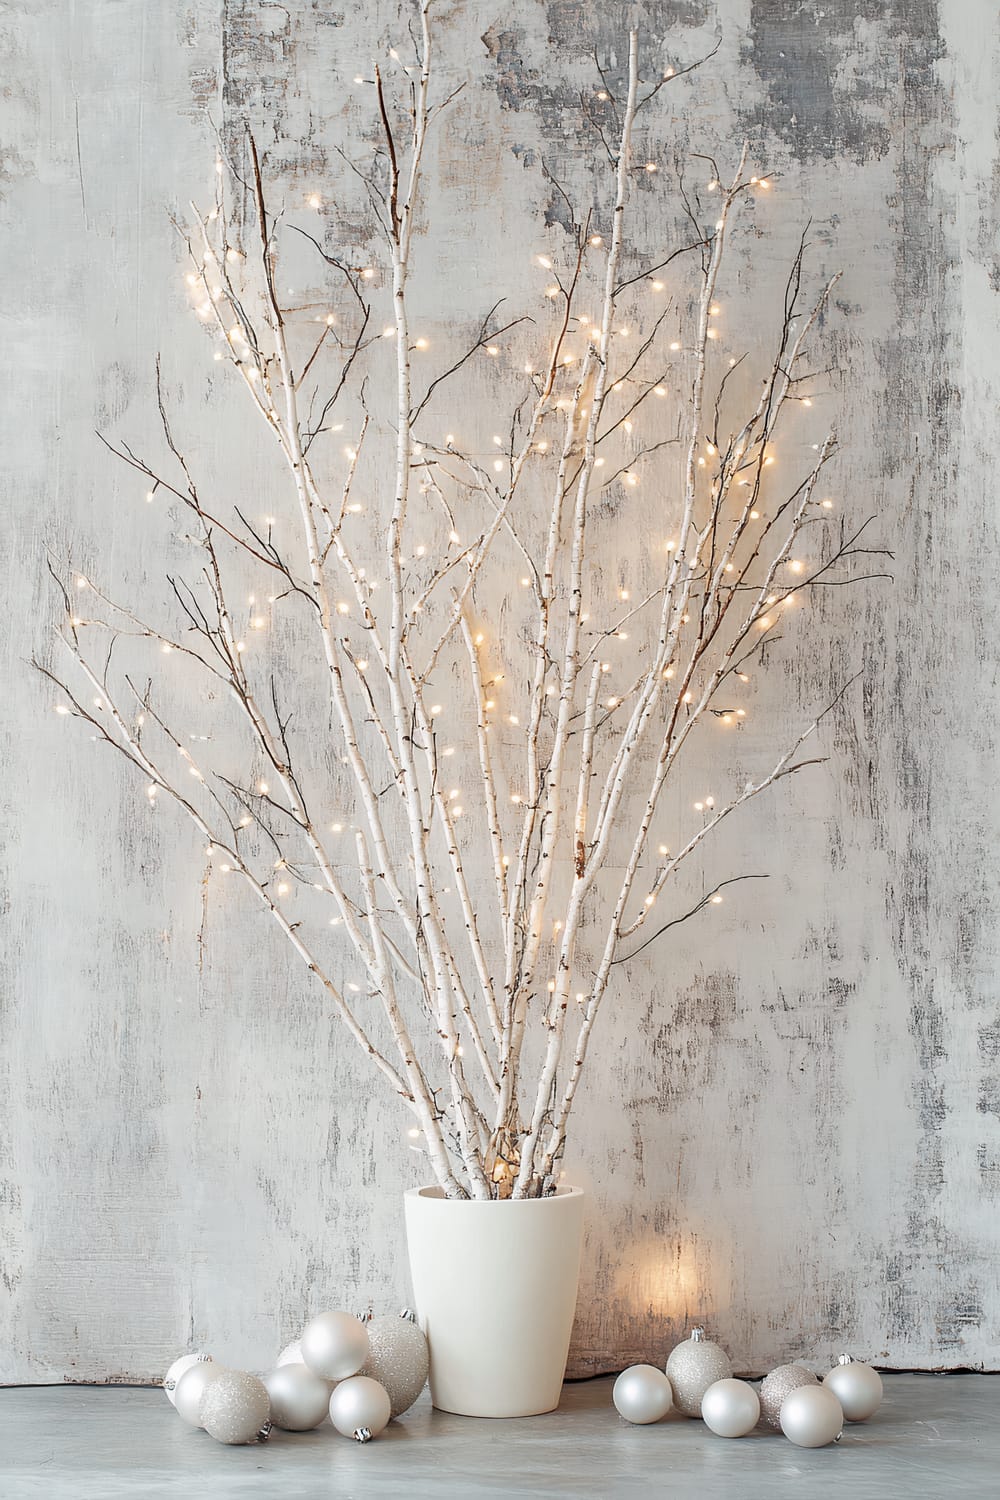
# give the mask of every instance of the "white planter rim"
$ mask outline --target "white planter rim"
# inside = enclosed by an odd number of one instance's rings
[[[437,1184],[405,1190],[404,1197],[437,1202],[448,1208],[458,1208],[465,1212],[468,1208],[489,1209],[496,1207],[523,1209],[584,1196],[585,1189],[567,1184],[560,1184],[553,1193],[541,1198],[503,1199],[449,1198],[441,1187]]]

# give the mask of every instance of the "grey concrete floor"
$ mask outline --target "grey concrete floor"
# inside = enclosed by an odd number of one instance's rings
[[[267,1445],[227,1449],[181,1422],[160,1390],[70,1386],[0,1389],[0,1497],[4,1500],[127,1500],[135,1497],[175,1497],[180,1500],[241,1500],[245,1497],[303,1500],[334,1495],[340,1500],[486,1500],[490,1497],[668,1496],[707,1500],[757,1500],[783,1494],[802,1500],[839,1493],[847,1500],[930,1500],[972,1497],[1000,1500],[1000,1376],[962,1375],[887,1375],[885,1403],[871,1423],[848,1426],[841,1444],[815,1451],[798,1450],[779,1435],[758,1432],[738,1441],[719,1440],[700,1423],[673,1416],[655,1427],[635,1428],[622,1423],[611,1405],[611,1378],[567,1385],[558,1413],[513,1421],[465,1419],[431,1411],[427,1395],[380,1439],[362,1447],[335,1434],[328,1424],[309,1434],[276,1433]]]

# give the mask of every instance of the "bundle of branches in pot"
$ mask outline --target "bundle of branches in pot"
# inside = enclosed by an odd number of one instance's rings
[[[109,445],[184,522],[197,559],[187,577],[172,576],[155,615],[115,599],[102,577],[55,569],[65,609],[58,635],[70,661],[40,667],[59,689],[58,710],[81,719],[136,770],[150,808],[170,802],[196,827],[215,877],[241,882],[308,973],[308,982],[409,1112],[433,1182],[409,1216],[472,1208],[494,1249],[462,1239],[455,1254],[491,1284],[491,1255],[531,1254],[539,1276],[547,1255],[563,1290],[524,1301],[521,1332],[536,1328],[554,1352],[537,1390],[467,1397],[468,1365],[445,1387],[443,1301],[454,1300],[454,1265],[414,1253],[417,1305],[430,1327],[438,1402],[453,1409],[540,1410],[557,1400],[574,1309],[580,1196],[558,1186],[569,1123],[600,1012],[622,963],[719,896],[725,879],[696,902],[670,906],[674,878],[737,809],[816,761],[807,748],[830,702],[730,797],[704,803],[696,830],[671,839],[666,796],[702,725],[740,727],[755,664],[815,587],[871,575],[862,530],[835,525],[818,483],[836,445],[829,431],[804,470],[779,486],[769,465],[776,429],[814,389],[808,354],[835,282],[804,295],[804,241],[794,258],[768,353],[750,352],[753,382],[714,338],[727,242],[744,200],[771,191],[744,146],[728,176],[711,162],[709,190],[684,198],[683,236],[651,250],[630,241],[630,209],[663,98],[684,69],[646,80],[635,33],[581,106],[598,170],[594,206],[584,213],[561,186],[562,224],[549,231],[542,316],[500,321],[495,308],[474,332],[422,331],[420,236],[436,209],[426,150],[431,128],[461,111],[460,90],[436,87],[430,0],[418,0],[411,58],[395,51],[369,84],[376,143],[360,167],[346,147],[326,234],[302,236],[272,204],[268,168],[248,130],[219,155],[216,202],[184,227],[194,307],[271,441],[287,481],[267,523],[217,499],[176,436],[162,385],[163,465],[110,438]],[[461,442],[449,428],[449,396],[480,362],[491,371],[493,446]],[[598,563],[610,524],[643,547],[642,588],[609,587]],[[170,711],[182,668],[216,689],[199,706],[219,716],[210,736],[190,737]],[[338,241],[337,196],[361,185],[382,250]],[[287,298],[280,257],[292,243],[314,255],[322,292]],[[524,1225],[545,1204],[563,1216],[562,1241],[550,1254]],[[518,1309],[499,1299],[503,1343],[517,1344]],[[499,1230],[498,1201],[519,1217],[510,1243]],[[630,506],[654,493],[657,535],[649,538],[649,501],[629,520]],[[499,1336],[486,1325],[468,1331],[480,1346]]]

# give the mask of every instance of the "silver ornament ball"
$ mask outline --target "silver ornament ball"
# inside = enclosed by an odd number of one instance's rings
[[[614,1405],[621,1416],[630,1423],[644,1425],[660,1421],[672,1407],[673,1395],[670,1381],[664,1372],[648,1364],[640,1364],[629,1368],[620,1374],[615,1383],[612,1395]]]
[[[210,1384],[225,1371],[225,1367],[212,1360],[199,1362],[187,1369],[178,1380],[174,1396],[175,1408],[182,1419],[195,1427],[202,1427],[201,1414],[205,1395]]]
[[[302,1364],[303,1360],[300,1340],[296,1340],[283,1348],[276,1361],[276,1368],[288,1364]]]
[[[392,1418],[398,1417],[413,1405],[426,1384],[429,1368],[429,1353],[426,1336],[417,1324],[403,1315],[373,1317],[365,1324],[369,1340],[370,1353],[359,1373],[380,1382],[389,1395]]]
[[[693,1418],[701,1417],[701,1399],[709,1387],[717,1381],[732,1377],[732,1367],[729,1357],[719,1345],[705,1338],[702,1328],[694,1328],[689,1339],[677,1345],[667,1359],[666,1374],[672,1387],[674,1404],[683,1415]]]
[[[760,1402],[756,1391],[748,1382],[732,1378],[726,1378],[713,1383],[702,1397],[701,1412],[705,1424],[717,1435],[727,1438],[737,1438],[747,1435],[757,1424],[760,1414]]]
[[[255,1442],[270,1429],[268,1392],[260,1379],[246,1372],[225,1370],[210,1384],[205,1393],[201,1411],[201,1424],[208,1434],[223,1444],[238,1445]]]
[[[327,1380],[342,1380],[354,1375],[362,1368],[370,1352],[369,1339],[365,1324],[352,1314],[340,1311],[332,1311],[320,1314],[309,1322],[303,1332],[300,1340],[302,1361],[316,1374]]]
[[[845,1354],[840,1356],[838,1363],[824,1378],[823,1384],[835,1394],[841,1405],[846,1419],[853,1422],[861,1422],[871,1417],[881,1404],[883,1396],[883,1385],[879,1373],[869,1365]]]
[[[821,1447],[840,1440],[843,1428],[843,1411],[835,1395],[823,1385],[818,1383],[796,1387],[790,1392],[782,1403],[780,1411],[780,1427],[787,1438],[798,1446],[806,1448]]]
[[[780,1430],[780,1411],[782,1403],[789,1393],[800,1386],[818,1384],[817,1377],[802,1365],[790,1363],[778,1367],[767,1375],[761,1385],[759,1395],[762,1420],[775,1431]]]
[[[319,1425],[327,1417],[330,1394],[330,1384],[313,1372],[303,1363],[287,1363],[277,1367],[262,1378],[269,1397],[271,1420],[275,1426],[288,1431],[308,1431]]]
[[[176,1387],[182,1375],[189,1369],[199,1363],[210,1362],[212,1358],[211,1354],[201,1353],[180,1355],[171,1365],[163,1378],[162,1386],[171,1404],[175,1404],[175,1397]]]
[[[381,1433],[390,1420],[391,1407],[388,1393],[380,1383],[367,1376],[357,1375],[344,1380],[335,1387],[329,1399],[329,1414],[334,1427],[344,1436],[359,1436],[358,1441],[367,1441]]]

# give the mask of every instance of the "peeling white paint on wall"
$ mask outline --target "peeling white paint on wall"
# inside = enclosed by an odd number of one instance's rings
[[[770,220],[728,294],[745,343],[769,330],[768,309],[801,223],[812,216],[817,271],[845,269],[832,349],[844,370],[837,491],[852,514],[874,513],[895,558],[896,585],[822,601],[822,627],[835,646],[777,660],[766,702],[787,738],[856,664],[865,679],[825,742],[831,761],[740,819],[705,877],[765,866],[773,877],[686,928],[623,978],[579,1112],[571,1168],[595,1193],[571,1369],[578,1374],[661,1356],[695,1318],[705,1320],[744,1371],[851,1350],[889,1366],[998,1366],[1000,1123],[996,805],[992,787],[998,606],[992,448],[997,405],[997,17],[985,0],[803,7],[794,0],[477,4],[445,6],[444,67],[474,82],[439,148],[439,228],[424,244],[442,272],[427,318],[478,317],[484,283],[523,301],[536,287],[510,248],[530,244],[545,210],[539,151],[582,183],[571,105],[593,44],[608,52],[636,14],[661,59],[692,59],[721,26],[720,56],[678,94],[673,150],[731,151],[745,130],[778,180]],[[200,848],[184,827],[148,811],[121,770],[49,712],[51,697],[23,663],[48,637],[45,548],[155,598],[175,541],[94,437],[95,428],[156,450],[154,355],[161,350],[172,407],[203,468],[240,493],[265,475],[188,312],[169,212],[211,192],[214,143],[205,112],[230,133],[249,115],[294,185],[329,184],[351,78],[397,24],[395,5],[350,9],[172,0],[160,6],[8,2],[0,14],[9,71],[0,184],[3,261],[3,548],[7,563],[3,738],[4,919],[0,1133],[0,1380],[151,1379],[190,1341],[234,1362],[260,1366],[320,1306],[406,1301],[399,1193],[415,1179],[401,1115],[360,1068],[288,957],[237,893],[212,894],[205,966],[198,972]],[[471,266],[450,231],[465,218],[494,238]]]

